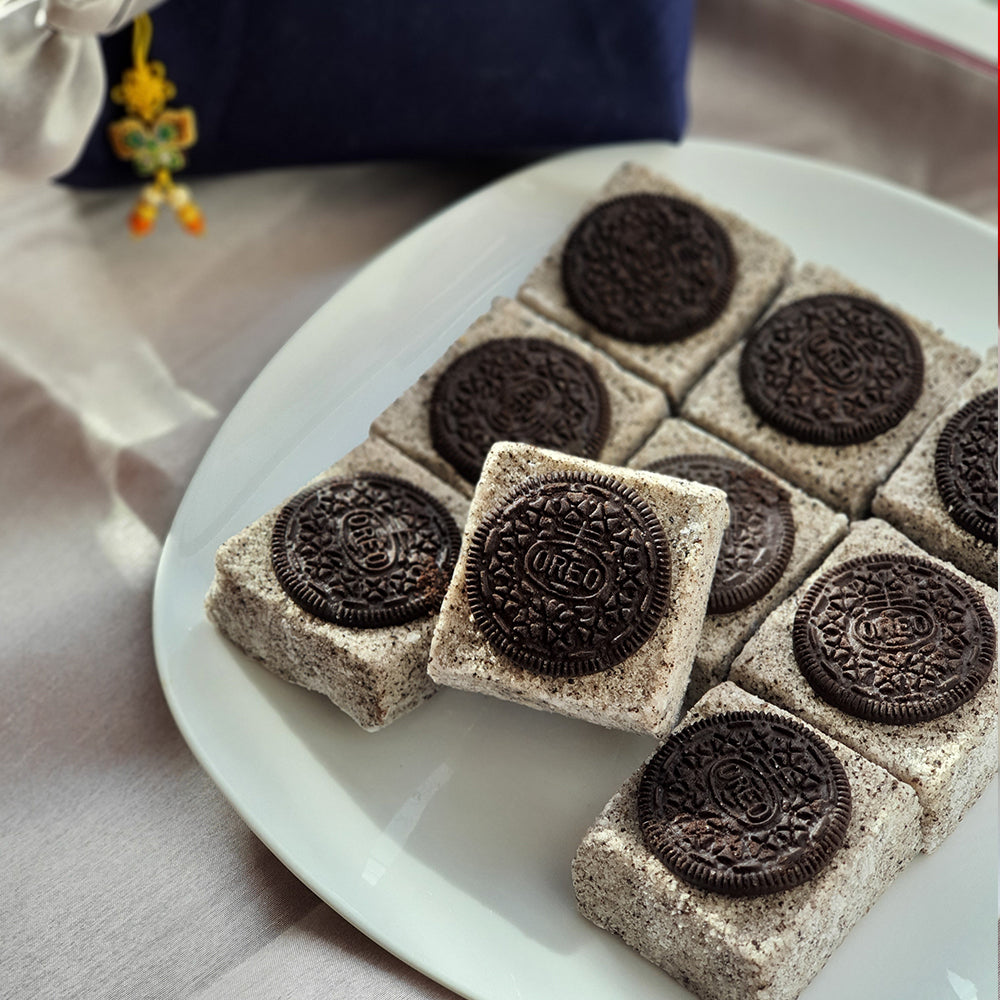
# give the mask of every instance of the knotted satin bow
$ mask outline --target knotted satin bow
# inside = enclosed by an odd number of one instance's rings
[[[0,0],[0,172],[28,178],[54,177],[66,172],[80,155],[107,97],[107,80],[97,35],[114,33],[138,15],[157,6],[163,0]]]

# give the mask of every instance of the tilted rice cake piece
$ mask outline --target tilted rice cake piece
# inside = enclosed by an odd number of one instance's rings
[[[669,731],[679,714],[703,620],[720,541],[729,515],[722,491],[650,473],[602,464],[520,444],[500,443],[491,449],[471,505],[462,549],[432,641],[428,671],[435,682],[612,727],[651,735]]]

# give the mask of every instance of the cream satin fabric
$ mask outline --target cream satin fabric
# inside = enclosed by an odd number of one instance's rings
[[[79,156],[106,97],[107,84],[97,36],[114,32],[136,15],[157,5],[163,0],[32,0],[0,0],[0,172],[27,177],[52,177],[67,171]]]

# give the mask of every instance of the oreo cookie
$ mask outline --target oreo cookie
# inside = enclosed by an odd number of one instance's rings
[[[996,628],[984,602],[974,589],[948,569],[920,557],[892,554],[875,554],[852,559],[828,571],[813,583],[798,606],[793,625],[793,650],[799,669],[820,698],[849,714],[874,723],[913,724],[944,716],[970,700],[986,682],[996,658]]]
[[[334,624],[360,628],[372,628],[401,624],[438,611],[458,556],[461,539],[455,520],[435,497],[410,482],[378,473],[362,473],[350,478],[335,478],[318,483],[295,496],[280,510],[271,537],[271,565],[284,591],[304,610]]]
[[[729,302],[736,275],[736,258],[728,234],[712,216],[687,201],[654,193],[639,193],[618,197],[601,203],[584,216],[569,235],[562,254],[561,279],[569,303],[577,313],[602,332],[622,340],[637,343],[666,343],[679,340],[713,324]]]
[[[466,590],[474,624],[496,651],[533,672],[560,677],[584,675],[608,669],[634,653],[656,630],[668,601],[670,589],[669,547],[655,512],[636,491],[609,476],[564,471],[526,481],[494,507],[475,530],[468,552]]]
[[[998,543],[997,511],[998,507],[997,468],[998,433],[998,393],[992,389],[974,398],[951,417],[939,437],[935,455],[934,471],[938,492],[949,515],[958,526],[978,539],[996,547]]]
[[[852,812],[851,785],[842,764],[830,748],[800,722],[770,713],[737,711],[702,719],[671,735],[646,766],[639,782],[637,797],[638,817],[645,845],[676,877],[703,890],[739,897],[759,896],[786,890],[808,881],[825,867],[844,841]]]
[[[504,338],[487,342],[458,357],[436,380],[430,404],[430,432],[435,449],[469,481],[476,482],[491,444],[503,440],[532,444],[583,457],[596,458],[605,443],[610,425],[610,406],[605,385],[593,366],[579,354],[546,340],[535,338]]]
[[[739,377],[746,401],[761,418],[780,431],[802,441],[819,445],[848,445],[867,442],[897,425],[915,405],[923,387],[924,361],[920,343],[910,328],[894,313],[872,301],[852,295],[826,294],[796,300],[766,318],[748,337],[740,359]]]
[[[794,546],[795,528],[788,491],[770,478],[743,462],[723,456],[704,454],[683,454],[662,459],[647,467],[652,471],[720,488],[726,492],[729,507],[730,521],[722,540],[707,608],[709,615],[727,614],[743,609],[768,593],[785,571]]]

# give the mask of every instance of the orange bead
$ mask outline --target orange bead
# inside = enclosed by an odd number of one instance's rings
[[[177,215],[180,222],[187,232],[193,235],[203,235],[205,228],[205,220],[203,215],[200,210],[194,202],[188,202],[177,209]]]
[[[128,219],[128,225],[133,237],[143,237],[149,234],[155,226],[156,214],[156,207],[145,202],[140,202],[133,210]]]

